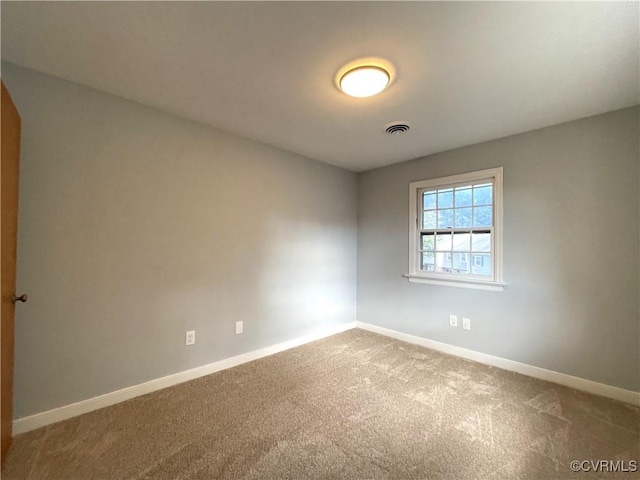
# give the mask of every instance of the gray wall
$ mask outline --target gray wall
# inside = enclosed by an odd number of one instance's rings
[[[18,290],[29,294],[29,303],[17,306],[15,414],[16,419],[355,320],[357,179],[356,174],[214,130],[141,105],[5,63],[2,74],[23,119],[18,256]],[[197,345],[184,347],[184,333],[195,328]],[[244,320],[245,334],[235,336],[234,322]]]
[[[356,296],[356,210],[357,206],[358,320],[632,390],[640,390],[639,247],[639,108],[627,109],[362,173],[358,178],[353,173],[243,139],[141,105],[5,63],[1,73],[23,117],[18,268],[18,289],[31,295],[28,303],[17,308],[15,418],[36,413],[355,320]],[[502,165],[505,173],[505,278],[510,288],[501,293],[412,284],[400,276],[407,271],[408,182]],[[472,332],[448,327],[448,314],[472,317]],[[197,345],[184,347],[184,331],[197,330]],[[234,321],[245,321],[245,334],[234,335]]]
[[[365,172],[359,176],[357,320],[364,322],[631,390],[640,390],[639,239],[639,109],[634,107]],[[415,181],[499,166],[504,166],[504,277],[509,286],[505,292],[490,292],[410,283],[400,276],[408,270],[408,183]],[[472,318],[472,331],[448,327],[449,313]]]

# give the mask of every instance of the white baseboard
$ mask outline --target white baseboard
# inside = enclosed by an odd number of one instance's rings
[[[434,350],[453,355],[528,376],[548,381],[598,395],[640,406],[640,392],[632,391],[545,369],[455,346],[362,322],[356,321],[356,327],[406,342],[426,347]]]
[[[233,367],[277,353],[354,328],[356,322],[352,322],[274,345],[225,359],[206,365],[167,376],[129,387],[68,405],[14,420],[13,425],[13,434],[16,435],[83,414],[149,393]]]
[[[640,392],[635,392],[502,358],[377,326],[359,321],[343,325],[232,357],[199,367],[160,378],[37,414],[13,420],[13,430],[14,436],[23,433],[146,394],[271,355],[354,328],[359,328],[400,340],[510,371],[552,382],[602,396],[640,406]]]

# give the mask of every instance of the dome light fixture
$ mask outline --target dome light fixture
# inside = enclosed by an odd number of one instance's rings
[[[369,97],[377,94],[384,90],[389,85],[391,78],[390,73],[385,69],[379,66],[373,65],[363,65],[351,69],[345,72],[340,78],[338,83],[341,90],[348,95],[360,98]]]

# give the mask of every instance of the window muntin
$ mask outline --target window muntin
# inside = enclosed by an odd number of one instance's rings
[[[409,278],[432,278],[442,280],[494,283],[503,286],[501,274],[502,168],[488,170],[444,178],[411,183],[410,190],[412,195],[410,212],[413,226],[411,245]]]

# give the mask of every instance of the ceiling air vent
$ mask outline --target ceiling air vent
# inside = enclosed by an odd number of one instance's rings
[[[408,132],[410,130],[410,126],[408,122],[391,122],[384,126],[383,131],[387,134],[392,135],[396,135]]]

